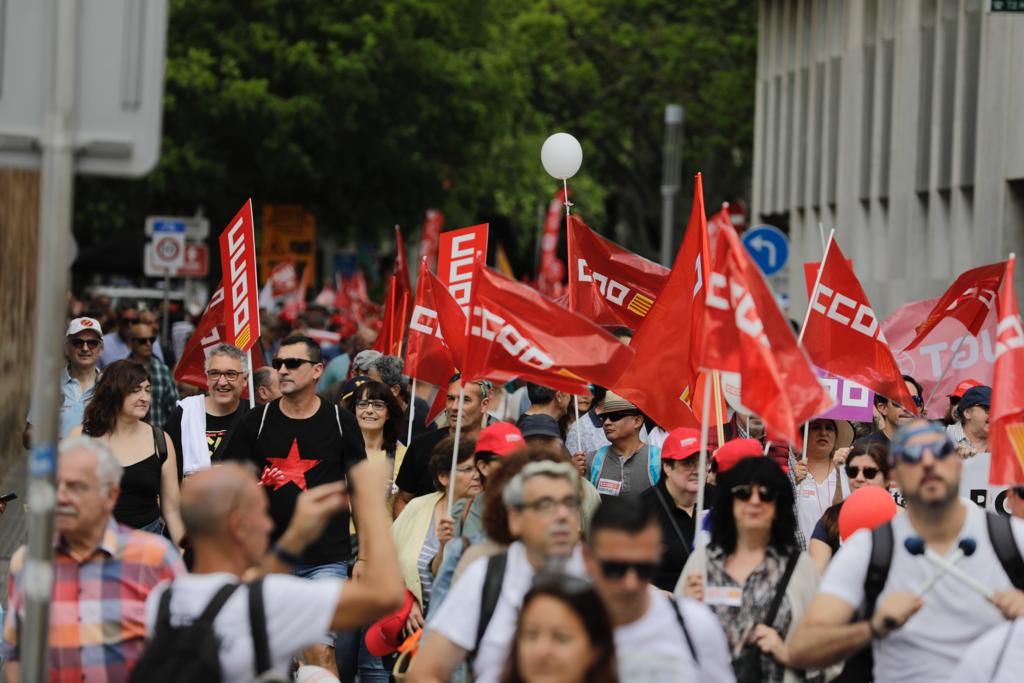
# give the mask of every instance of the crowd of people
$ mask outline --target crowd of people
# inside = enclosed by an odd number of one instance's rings
[[[278,680],[550,682],[681,681],[1011,681],[1024,663],[1024,481],[1008,490],[1004,511],[989,512],[960,496],[962,470],[987,449],[990,387],[967,381],[950,397],[950,412],[935,421],[876,395],[873,425],[817,417],[807,425],[804,448],[772,443],[757,416],[734,413],[719,438],[712,431],[708,468],[700,472],[701,431],[655,423],[626,398],[600,386],[579,397],[526,381],[497,386],[484,379],[454,376],[447,386],[412,389],[401,358],[366,349],[373,340],[362,330],[328,350],[309,334],[309,321],[267,324],[261,351],[269,364],[250,373],[244,353],[229,345],[214,346],[205,359],[206,391],[175,382],[170,369],[182,346],[161,348],[156,315],[129,303],[114,311],[82,309],[67,326],[60,420],[54,575],[48,661],[51,681]],[[26,598],[39,585],[22,549],[12,558],[3,641],[6,680],[19,681]],[[847,533],[842,522],[871,490],[893,503],[893,518]],[[443,392],[445,407],[437,417],[429,414],[434,392]],[[921,409],[922,387],[906,375],[907,390]],[[29,414],[23,439],[28,448],[33,438]]]

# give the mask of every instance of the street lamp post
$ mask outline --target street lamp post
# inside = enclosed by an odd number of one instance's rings
[[[675,200],[680,190],[681,178],[681,158],[683,135],[684,107],[677,104],[668,104],[665,110],[665,144],[664,148],[661,193],[663,202],[662,207],[660,258],[662,264],[670,268],[672,264],[673,227]]]

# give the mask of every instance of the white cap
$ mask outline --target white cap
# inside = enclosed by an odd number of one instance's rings
[[[67,329],[66,336],[69,337],[84,331],[93,331],[102,339],[103,333],[100,324],[96,319],[87,317],[80,317],[72,320]]]

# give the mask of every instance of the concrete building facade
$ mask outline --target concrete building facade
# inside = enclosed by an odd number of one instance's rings
[[[821,260],[820,222],[826,234],[833,228],[880,318],[904,302],[939,295],[963,269],[1004,259],[1011,250],[1024,257],[1024,13],[991,11],[1001,0],[760,0],[759,41],[752,204],[753,221],[773,224],[787,231],[793,243],[788,287],[792,302],[790,316],[802,314],[807,302],[801,262]],[[1016,287],[1020,298],[1024,274],[1018,273]]]

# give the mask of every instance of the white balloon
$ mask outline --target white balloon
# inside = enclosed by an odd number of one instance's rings
[[[552,135],[544,142],[541,151],[541,160],[546,171],[553,177],[564,180],[573,177],[580,169],[582,162],[582,149],[580,144],[571,134],[559,132]]]

